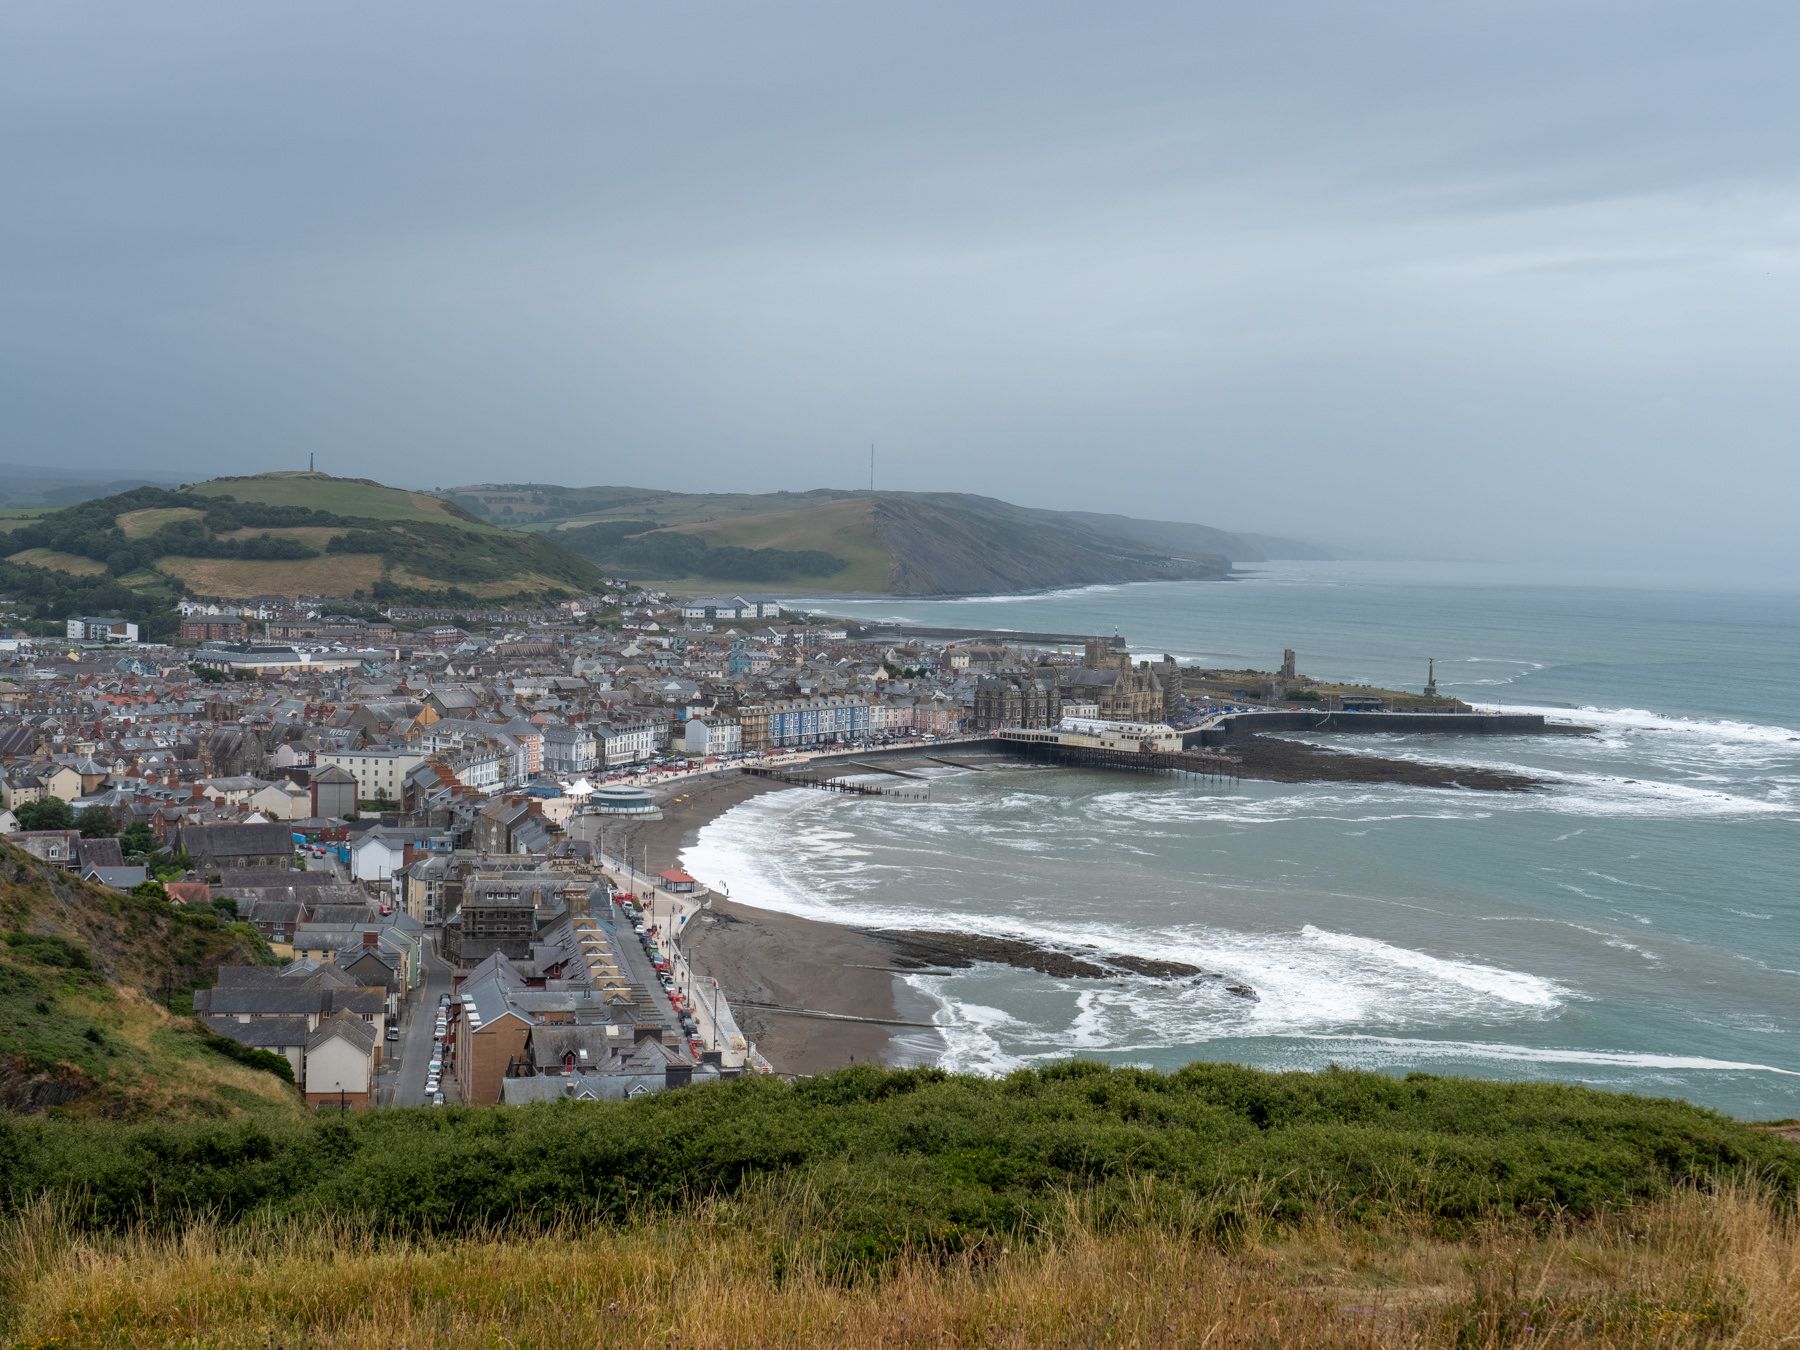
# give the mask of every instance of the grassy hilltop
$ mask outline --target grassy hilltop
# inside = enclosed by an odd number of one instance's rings
[[[134,1125],[0,1119],[0,1210],[11,1335],[28,1344],[763,1344],[1774,1345],[1791,1332],[1800,1301],[1794,1206],[1800,1148],[1697,1108],[1569,1088],[1341,1073],[1280,1075],[1206,1064],[1168,1075],[1073,1063],[986,1082],[928,1071],[852,1070],[798,1083],[754,1079],[616,1104],[558,1103],[511,1110],[418,1109],[281,1124]]]
[[[297,1116],[300,1105],[292,1087],[169,1006],[190,1006],[191,990],[212,984],[221,965],[254,964],[272,959],[257,932],[210,909],[182,909],[160,898],[125,895],[85,883],[0,843],[0,1111],[39,1112],[117,1120]]]
[[[739,586],[796,591],[874,592],[919,595],[1029,590],[1088,584],[1224,576],[1233,563],[1283,556],[1320,556],[1303,544],[1221,531],[1207,526],[1020,507],[997,499],[956,493],[815,491],[806,493],[696,494],[623,487],[568,488],[539,484],[490,484],[450,489],[450,499],[484,519],[547,532],[606,568],[687,588]]]
[[[441,497],[307,472],[216,479],[181,489],[139,488],[54,511],[0,519],[0,591],[24,601],[43,618],[85,611],[120,612],[148,624],[147,636],[168,636],[168,605],[178,592],[229,600],[261,594],[359,596],[373,600],[435,597],[469,601],[592,589],[600,578],[595,568],[548,536],[518,532],[477,519]]]

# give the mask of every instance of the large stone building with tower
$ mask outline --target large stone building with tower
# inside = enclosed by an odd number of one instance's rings
[[[1146,660],[1134,664],[1129,652],[1117,650],[1104,638],[1090,638],[1086,644],[1081,668],[1064,673],[1064,699],[1096,703],[1101,717],[1108,720],[1151,722],[1167,720],[1174,713],[1179,693],[1179,672],[1171,657],[1154,664]]]

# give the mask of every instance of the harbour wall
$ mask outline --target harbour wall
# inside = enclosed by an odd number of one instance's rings
[[[1183,738],[1186,748],[1228,746],[1235,737],[1265,732],[1297,732],[1470,734],[1481,735],[1532,735],[1565,729],[1547,724],[1542,714],[1504,713],[1439,713],[1351,711],[1280,711],[1234,713],[1222,719],[1218,725],[1188,732]]]

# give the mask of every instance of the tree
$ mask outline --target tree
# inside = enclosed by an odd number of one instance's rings
[[[15,807],[13,813],[18,820],[21,830],[29,831],[44,830],[66,830],[74,827],[74,813],[67,802],[55,797],[46,797]]]
[[[75,816],[74,824],[79,830],[83,838],[101,838],[115,836],[118,832],[118,823],[111,809],[103,805],[94,805],[85,808]]]
[[[147,856],[157,851],[158,846],[154,835],[147,822],[137,821],[126,827],[120,836],[121,850],[127,856]]]

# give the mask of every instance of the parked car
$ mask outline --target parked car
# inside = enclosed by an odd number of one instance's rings
[[[388,1026],[385,1032],[385,1039],[389,1041],[395,1041],[399,1040],[400,1036],[399,1028],[396,1026]]]
[[[437,1091],[433,1093],[431,1105],[440,1107],[445,1105],[445,1094],[441,1091]]]

